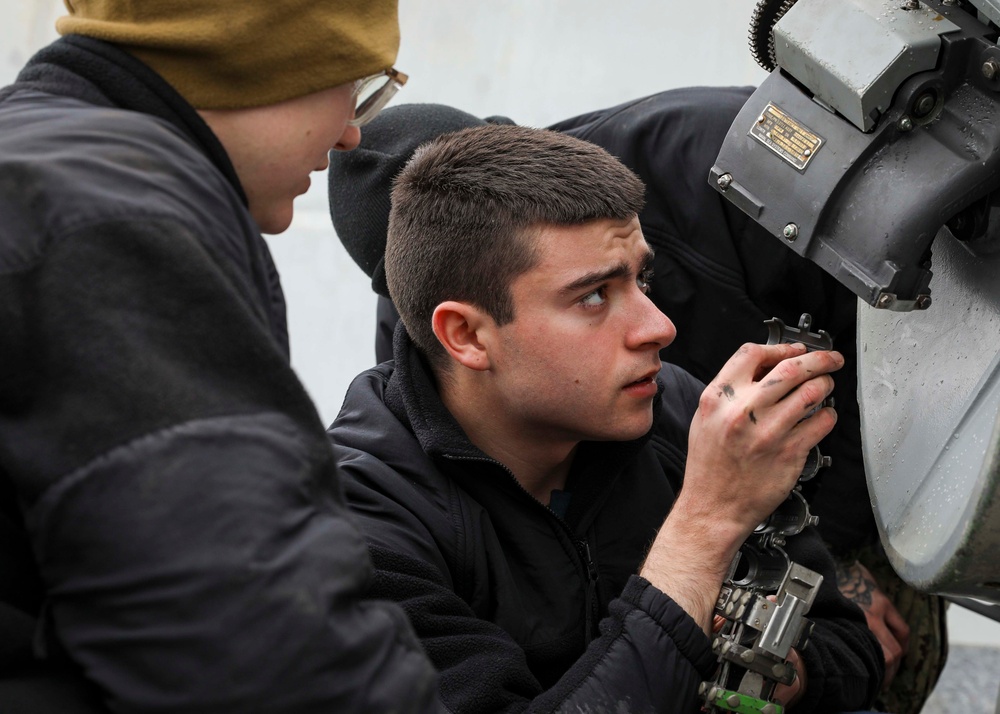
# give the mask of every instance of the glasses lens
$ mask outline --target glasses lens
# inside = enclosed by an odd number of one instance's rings
[[[362,126],[372,120],[377,114],[390,100],[406,81],[407,75],[390,70],[384,73],[361,80],[355,90],[356,104],[355,117],[348,123],[354,126]]]

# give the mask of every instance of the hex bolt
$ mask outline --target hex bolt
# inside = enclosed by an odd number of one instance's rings
[[[936,97],[933,91],[928,91],[919,96],[914,105],[914,114],[918,117],[922,118],[927,116],[933,110],[936,103]]]
[[[894,297],[890,294],[886,293],[882,293],[877,300],[876,307],[884,309],[892,305],[894,301]]]
[[[906,0],[900,7],[904,10],[908,11],[913,10],[920,10],[920,4],[918,0]]]
[[[732,174],[726,173],[719,176],[717,180],[717,184],[719,188],[723,191],[727,190],[731,185],[733,180]]]
[[[995,79],[1000,73],[1000,63],[998,63],[996,59],[990,58],[983,63],[981,70],[984,78],[991,81]]]
[[[904,115],[899,119],[897,123],[897,127],[900,131],[907,132],[911,131],[914,127],[912,120],[909,116]]]
[[[932,300],[931,295],[919,295],[916,300],[916,305],[917,309],[922,310],[926,310],[931,306]]]
[[[790,242],[795,241],[799,234],[799,227],[794,223],[788,223],[783,230],[783,234],[784,238]]]

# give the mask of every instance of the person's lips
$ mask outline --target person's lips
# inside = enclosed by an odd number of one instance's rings
[[[660,369],[656,368],[649,371],[638,378],[626,384],[622,389],[627,393],[633,396],[641,397],[654,396],[657,390],[657,386],[655,378]]]

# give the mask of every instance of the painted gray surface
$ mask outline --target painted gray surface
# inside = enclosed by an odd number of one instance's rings
[[[939,35],[959,28],[925,4],[914,10],[904,10],[898,0],[844,0],[834,3],[823,0],[799,0],[774,27],[775,51],[778,65],[785,69],[864,132],[874,126],[873,112],[883,113],[889,106],[896,90],[905,79],[920,71],[934,69],[941,44]]]
[[[1000,258],[975,258],[944,232],[934,243],[932,292],[935,303],[926,312],[896,313],[859,306],[859,384],[866,463],[872,500],[891,562],[903,578],[922,587],[1000,601],[1000,496],[1000,443],[998,437],[1000,406],[1000,359],[997,348],[1000,331],[1000,286],[996,281]]]

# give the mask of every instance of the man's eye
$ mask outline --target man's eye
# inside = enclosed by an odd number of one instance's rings
[[[602,287],[587,294],[581,298],[580,303],[586,307],[594,307],[602,305],[606,300],[606,288]]]
[[[644,292],[648,292],[650,288],[653,277],[653,271],[649,269],[642,272],[637,278],[637,286]]]

